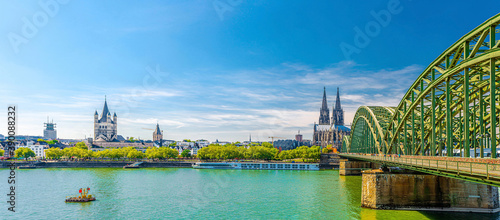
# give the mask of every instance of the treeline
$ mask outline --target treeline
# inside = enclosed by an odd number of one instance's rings
[[[41,139],[37,139],[37,142],[44,142],[50,145],[53,145],[59,142],[58,140],[52,140],[48,141]]]
[[[59,159],[64,157],[69,158],[73,157],[78,158],[101,158],[118,159],[122,158],[135,159],[140,159],[145,158],[152,159],[156,159],[177,158],[179,154],[177,150],[166,147],[157,148],[153,147],[148,148],[145,153],[139,151],[133,147],[129,147],[110,149],[95,152],[93,151],[77,147],[72,147],[70,148],[66,148],[61,150],[60,148],[52,148],[45,150],[45,154],[46,158],[53,159]]]
[[[212,144],[208,146],[199,150],[198,151],[197,157],[201,159],[214,159],[218,160],[237,159],[249,159],[272,160],[278,160],[295,159],[299,158],[304,159],[319,159],[321,154],[319,146],[315,146],[311,147],[303,146],[290,150],[286,150],[279,152],[279,150],[275,148],[271,145],[257,146],[252,146],[248,149],[244,147],[238,147],[232,144],[228,144],[223,146],[216,144]]]

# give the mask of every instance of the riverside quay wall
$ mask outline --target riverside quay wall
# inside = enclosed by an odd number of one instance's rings
[[[339,154],[321,154],[320,158],[319,167],[321,169],[332,169],[339,168],[339,164],[340,158],[338,155]]]
[[[60,161],[56,162],[39,162],[35,163],[36,168],[121,168],[126,165],[134,163],[129,161]],[[140,167],[143,168],[191,168],[194,162],[183,162],[169,161],[167,162],[143,162]],[[0,168],[7,168],[10,163],[11,162],[3,161],[0,164]],[[22,162],[19,161],[15,162],[16,166],[21,166],[30,164],[27,162]]]
[[[499,193],[497,187],[461,180],[433,175],[421,174],[405,174],[385,173],[380,170],[368,170],[363,172],[362,177],[362,207],[377,209],[399,209],[422,210],[449,211],[480,212],[488,212],[490,213],[499,211]]]
[[[341,159],[339,163],[339,174],[343,176],[357,175],[361,175],[363,170],[375,169],[380,167],[380,164],[370,162],[360,161],[350,161],[347,159]]]

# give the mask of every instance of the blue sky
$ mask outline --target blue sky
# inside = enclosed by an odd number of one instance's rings
[[[362,105],[378,105],[395,106],[411,84],[425,67],[443,51],[462,36],[498,12],[499,1],[487,1],[471,4],[449,1],[278,1],[203,0],[159,1],[9,1],[4,0],[0,9],[0,73],[4,82],[1,88],[0,106],[18,105],[18,134],[42,135],[44,122],[48,116],[56,121],[60,138],[82,138],[93,134],[93,113],[97,109],[100,113],[106,94],[110,110],[118,114],[118,132],[122,135],[151,139],[154,126],[159,122],[168,139],[199,139],[236,141],[247,140],[250,133],[254,140],[267,141],[269,135],[292,139],[299,129],[306,139],[312,139],[312,124],[318,120],[323,87],[327,89],[329,105],[333,105],[336,87],[340,87],[342,104],[346,114],[346,122],[350,123],[357,108]],[[356,27],[368,36],[361,43],[356,41]],[[342,51],[341,45],[349,45],[358,49],[349,55]],[[0,134],[6,134],[6,126],[0,126]],[[0,123],[6,124],[6,117],[0,117]],[[382,16],[387,11],[390,18]],[[378,14],[381,22],[372,14]]]

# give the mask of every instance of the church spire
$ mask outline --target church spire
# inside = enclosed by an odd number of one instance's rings
[[[157,125],[156,128],[154,132],[157,134],[161,135],[162,134],[160,128],[159,129],[159,124],[157,121]]]
[[[326,91],[326,87],[324,87],[324,91],[322,103],[322,109],[324,109],[328,108],[327,104]]]
[[[319,124],[322,125],[329,125],[330,123],[329,111],[327,103],[326,92],[326,87],[324,87],[324,93],[323,95],[322,106],[320,110]]]
[[[332,112],[332,124],[336,125],[337,126],[344,126],[344,113],[342,109],[340,99],[339,89],[337,86],[337,93],[335,106]]]
[[[110,114],[109,111],[107,104],[106,95],[105,97],[105,101],[103,109],[102,116],[106,117],[107,114]]]
[[[337,93],[336,100],[335,109],[337,110],[341,109],[341,106],[339,94],[339,87],[337,87]]]

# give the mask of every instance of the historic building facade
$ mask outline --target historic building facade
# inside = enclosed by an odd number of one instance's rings
[[[323,100],[322,101],[322,106],[320,110],[319,124],[314,123],[313,140],[313,145],[324,147],[330,145],[339,149],[341,148],[343,136],[350,135],[350,129],[344,125],[344,112],[341,106],[339,92],[339,88],[337,88],[337,93],[335,105],[333,106],[332,117],[329,117],[329,110],[327,102],[326,93],[326,88],[324,88]]]
[[[108,108],[106,98],[105,101],[102,113],[100,119],[97,111],[95,111],[94,118],[94,137],[95,141],[107,141],[105,142],[117,141],[117,116],[115,112],[113,116],[111,116],[111,114]]]

